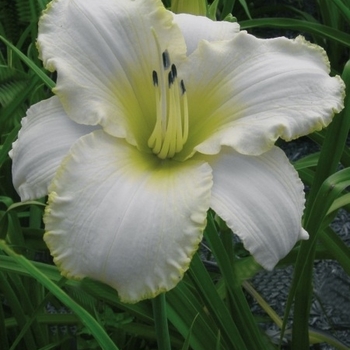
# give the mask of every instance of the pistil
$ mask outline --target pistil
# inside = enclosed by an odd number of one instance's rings
[[[158,71],[152,71],[152,78],[155,91],[156,115],[156,121],[154,129],[148,141],[148,145],[157,156],[162,159],[171,158],[177,153],[181,151],[188,138],[188,111],[187,96],[184,81],[178,79],[176,65],[172,64],[167,49],[160,54],[160,46],[156,34],[152,31],[155,37],[159,55],[159,67]]]

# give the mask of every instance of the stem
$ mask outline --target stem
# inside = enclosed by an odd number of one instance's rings
[[[170,340],[168,326],[166,310],[166,304],[165,293],[163,293],[152,299],[153,313],[157,338],[158,348],[164,350],[171,350]]]

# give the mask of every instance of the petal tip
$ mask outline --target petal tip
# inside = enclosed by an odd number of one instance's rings
[[[302,240],[307,240],[309,239],[309,235],[307,231],[306,230],[302,228],[300,234],[299,239]]]

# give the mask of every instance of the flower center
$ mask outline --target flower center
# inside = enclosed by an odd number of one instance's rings
[[[158,71],[152,71],[153,84],[155,89],[156,107],[156,121],[154,129],[148,141],[148,145],[157,156],[162,159],[171,158],[177,153],[181,151],[188,137],[188,109],[186,89],[183,81],[178,79],[176,66],[171,63],[169,54],[167,50],[161,53],[159,42],[154,31],[152,30],[156,40],[159,57],[159,67]]]

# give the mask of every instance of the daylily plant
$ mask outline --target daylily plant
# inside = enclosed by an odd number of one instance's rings
[[[45,67],[58,73],[53,97],[32,106],[28,111],[12,151],[14,184],[23,201],[50,195],[44,217],[46,232],[44,238],[59,268],[65,277],[80,279],[88,277],[107,283],[117,290],[122,301],[135,302],[169,290],[180,281],[201,241],[208,209],[212,208],[241,239],[245,247],[264,268],[272,269],[278,261],[288,253],[298,240],[309,238],[301,224],[304,202],[303,184],[282,150],[273,145],[277,139],[291,140],[327,126],[335,113],[343,109],[344,85],[340,77],[329,77],[329,63],[324,50],[299,37],[294,40],[284,38],[260,39],[241,31],[237,23],[215,22],[204,17],[182,14],[176,15],[165,9],[160,0],[53,0],[43,14],[39,24],[38,48]]]

